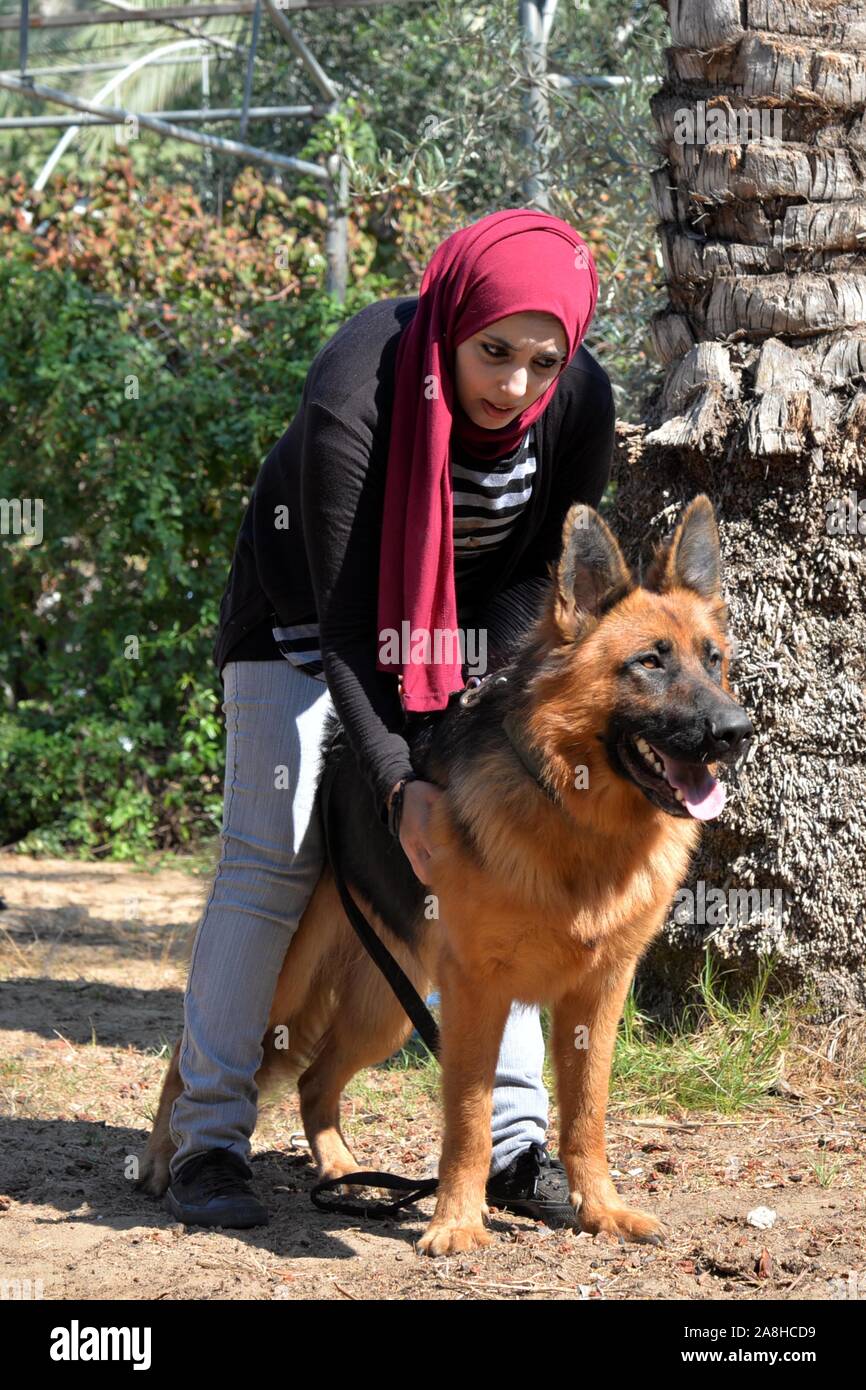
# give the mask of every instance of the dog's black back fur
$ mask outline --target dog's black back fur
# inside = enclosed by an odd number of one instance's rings
[[[338,716],[332,711],[326,720],[321,747],[321,778],[332,777],[330,812],[336,843],[331,845],[343,880],[357,888],[397,938],[414,945],[424,928],[426,899],[431,890],[417,879],[403,850],[381,820],[369,787],[364,779]],[[462,707],[455,692],[445,710],[430,714],[408,715],[402,732],[409,746],[412,764],[419,777],[444,787],[449,781],[448,768],[470,762],[506,740],[501,727],[504,715],[517,707],[525,680],[527,653],[517,653],[496,672],[508,676],[507,684],[487,687],[475,706]],[[462,825],[454,807],[451,819],[469,848],[472,840],[470,829]]]

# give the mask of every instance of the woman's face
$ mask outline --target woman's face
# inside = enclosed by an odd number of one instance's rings
[[[456,350],[456,390],[460,405],[474,423],[492,430],[512,422],[518,413],[527,409],[543,394],[558,375],[566,361],[567,341],[563,326],[557,317],[545,312],[521,312],[493,322],[460,344]],[[487,410],[487,405],[506,407],[500,411]]]

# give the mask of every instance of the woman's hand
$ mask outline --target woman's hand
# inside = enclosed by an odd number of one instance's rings
[[[429,836],[429,823],[433,807],[444,790],[430,782],[417,779],[407,783],[404,789],[399,837],[401,845],[417,878],[424,884],[429,884],[429,865],[432,855],[432,846]]]

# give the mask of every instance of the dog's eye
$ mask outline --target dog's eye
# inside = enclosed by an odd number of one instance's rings
[[[654,654],[650,653],[640,659],[640,664],[648,669],[654,669],[661,668],[662,664],[659,658]]]
[[[721,652],[717,650],[714,650],[709,653],[709,661],[712,666],[717,667],[721,665],[722,660],[722,656]]]

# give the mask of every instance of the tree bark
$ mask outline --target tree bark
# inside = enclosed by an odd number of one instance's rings
[[[651,338],[667,373],[640,426],[620,427],[614,523],[635,560],[668,530],[688,498],[705,489],[716,506],[723,546],[724,580],[737,654],[731,668],[732,686],[759,732],[720,822],[708,825],[688,886],[778,891],[782,917],[761,923],[732,916],[724,923],[670,921],[639,975],[644,1002],[664,1013],[675,1008],[708,939],[748,979],[760,952],[774,952],[783,982],[812,981],[821,1016],[866,1004],[866,623],[863,600],[866,589],[866,168],[866,4],[823,0],[667,0],[672,39],[664,87],[651,102],[664,162],[651,181],[670,305],[651,324]]]

